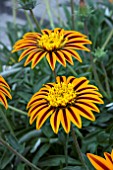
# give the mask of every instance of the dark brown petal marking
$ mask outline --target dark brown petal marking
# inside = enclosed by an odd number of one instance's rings
[[[28,45],[24,45],[20,47],[17,47],[17,51],[18,49],[19,48],[27,48],[32,46],[36,46],[36,44],[30,44]]]
[[[44,118],[49,112],[53,110],[53,108],[49,108],[42,116],[40,119],[39,123],[39,127]]]
[[[0,88],[0,91],[6,94],[8,93],[3,89]]]
[[[57,119],[59,110],[55,110],[57,111],[53,114],[55,114],[54,119],[54,124],[56,130],[57,124]]]
[[[113,162],[113,161],[111,157],[111,155],[106,153],[107,156],[111,162],[112,164]]]
[[[64,62],[62,58],[59,54],[60,53],[55,52],[55,53],[57,57],[61,62],[61,63],[65,63]]]
[[[76,122],[79,124],[79,122],[76,116],[75,115],[75,114],[71,108],[69,107],[68,109],[70,113]],[[76,114],[77,114],[77,113],[76,112]]]
[[[70,61],[70,57],[69,59],[68,55],[66,55],[62,50],[62,52],[64,56],[67,61]]]
[[[74,86],[74,90],[77,90],[78,87],[82,85],[86,80],[87,82],[87,79],[84,79],[82,80],[77,84]]]
[[[43,30],[45,34],[49,35],[48,31],[47,30]]]
[[[90,155],[91,159],[92,159],[102,168],[104,169],[102,170],[110,170],[108,167],[97,159],[93,157]]]
[[[68,128],[68,123],[66,114],[66,110],[65,109],[61,110],[63,111],[63,116],[66,128],[67,130]]]
[[[93,100],[99,102],[100,102],[100,100],[90,97],[79,97],[76,99],[80,99]]]
[[[72,77],[69,82],[72,83],[75,79],[76,78]]]
[[[51,65],[53,66],[54,62],[53,59],[52,52],[49,52],[49,56]]]
[[[47,83],[46,85],[50,86],[52,89],[53,85],[48,83]]]
[[[93,106],[88,103],[82,102],[83,101],[79,101],[77,102],[76,100],[76,103],[85,105],[93,109],[95,109]],[[75,105],[76,107],[76,104]]]
[[[4,105],[6,104],[4,98],[0,95],[1,100],[3,101]],[[4,95],[4,97],[5,97],[5,96]]]
[[[29,111],[32,112],[36,109],[36,108],[42,106],[40,105],[44,105],[48,103],[45,101],[45,102],[37,104],[35,107],[30,107],[33,108]]]
[[[38,52],[36,52],[32,54],[27,61],[28,62],[29,62],[33,59],[34,55]]]
[[[5,85],[3,86],[7,87],[7,84],[1,81],[0,80],[0,84]]]
[[[39,93],[41,94],[37,94],[37,96],[42,95],[48,96],[46,95],[49,95],[42,92]]]
[[[41,92],[49,92],[49,90],[41,90]]]
[[[43,97],[38,99],[33,100],[30,104],[30,106],[34,103],[44,99]]]
[[[64,82],[63,79],[62,75],[61,77],[60,75],[60,82]]]
[[[89,89],[90,92],[90,88],[91,89],[97,90],[95,88],[91,87],[85,87],[83,88],[78,90],[77,92],[81,92],[81,91]]]
[[[99,96],[98,95],[92,92],[84,92],[80,94],[77,94],[77,96],[80,96],[89,94],[90,96],[90,94],[93,95]],[[77,90],[77,92],[78,92],[78,91]]]
[[[75,44],[71,45],[65,44],[65,47],[74,47],[81,50],[84,48],[78,45],[73,45]]]
[[[81,107],[77,105],[76,105],[75,109],[76,108],[82,112],[84,113],[91,118],[93,117],[88,113],[90,112],[88,112],[84,109]]]
[[[83,43],[81,44],[87,43],[86,40],[78,40],[74,41],[68,42],[66,44],[79,43]]]
[[[33,116],[32,118],[33,120],[35,116],[38,115],[39,112],[45,108],[49,106],[47,105],[45,105],[39,109]]]
[[[34,62],[34,64],[38,61],[44,52],[43,50],[36,58]],[[35,54],[36,54],[36,53],[35,52]],[[37,54],[38,54],[38,53],[37,52]]]
[[[34,50],[37,48],[32,48],[28,50],[25,52],[24,50],[23,54],[26,56],[31,50],[31,53],[33,49]]]
[[[70,34],[70,38],[69,36],[68,38],[69,40],[72,39],[77,38],[81,38],[81,35],[73,35],[73,33],[67,33],[64,35],[64,39],[65,38]],[[72,34],[72,37],[71,35]]]

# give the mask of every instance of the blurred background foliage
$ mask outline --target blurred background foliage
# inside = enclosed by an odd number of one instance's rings
[[[1,129],[0,134],[19,154],[23,156],[35,165],[43,170],[83,170],[76,151],[73,144],[73,140],[70,133],[68,137],[68,145],[67,142],[67,137],[61,128],[57,136],[54,134],[49,124],[49,120],[40,131],[35,130],[35,123],[30,127],[28,117],[17,110],[26,111],[26,106],[29,100],[34,93],[39,90],[42,84],[55,80],[54,79],[52,72],[48,64],[44,59],[32,70],[30,69],[30,65],[26,67],[23,66],[24,60],[18,64],[19,52],[11,55],[11,50],[16,40],[20,39],[25,32],[32,31],[37,31],[37,29],[29,17],[26,11],[25,11],[25,15],[27,15],[26,24],[22,25],[12,22],[7,22],[7,35],[10,43],[10,47],[5,44],[0,39],[0,73],[7,81],[11,88],[11,93],[13,97],[12,101],[8,101],[9,105],[19,110],[9,108],[6,112],[4,108],[2,109],[8,120],[13,131],[14,132],[10,133],[8,125],[0,116],[0,127]],[[88,48],[92,49],[90,53],[80,52],[83,61],[82,64],[73,59],[74,61],[74,66],[67,65],[66,69],[57,63],[56,68],[57,75],[64,75],[68,76],[72,75],[76,77],[85,76],[94,84],[99,87],[100,92],[103,93],[104,105],[100,107],[100,114],[96,114],[96,122],[91,122],[83,118],[83,125],[82,129],[77,129],[75,126],[73,127],[77,135],[80,147],[86,162],[90,170],[94,169],[88,160],[85,155],[88,152],[94,153],[103,156],[103,152],[106,151],[110,152],[113,145],[113,35],[113,5],[112,1],[105,0],[97,1],[87,0],[85,4],[84,1],[79,1],[82,3],[74,4],[74,14],[72,14],[72,7],[70,2],[62,4],[58,3],[58,9],[60,5],[65,13],[66,19],[66,24],[58,14],[55,16],[59,19],[59,23],[54,23],[54,21],[51,17],[52,14],[50,10],[49,3],[46,3],[49,15],[49,22],[43,22],[43,18],[40,19],[41,28],[46,28],[61,27],[65,29],[74,29],[87,35],[92,42],[92,45]],[[19,158],[6,148],[0,145],[0,169],[7,170],[28,170],[32,169]],[[17,3],[17,7],[25,10],[32,10],[38,4],[38,0],[19,0]],[[68,149],[68,166],[65,165],[65,150]],[[16,7],[12,5],[13,11]],[[70,7],[70,11],[68,7]]]

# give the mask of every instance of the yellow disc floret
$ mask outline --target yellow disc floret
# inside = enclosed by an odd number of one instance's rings
[[[54,32],[50,32],[48,35],[44,33],[43,34],[39,40],[38,41],[38,46],[44,48],[48,51],[51,51],[55,49],[59,49],[63,47],[66,43],[68,40],[67,38],[64,38],[64,30],[63,29],[59,32],[58,30],[54,30]]]
[[[54,107],[63,106],[67,106],[65,105],[70,104],[74,103],[76,96],[76,92],[74,90],[74,85],[71,83],[67,84],[63,82],[59,83],[56,83],[49,91],[48,96],[45,97],[45,98],[49,103],[49,105]]]

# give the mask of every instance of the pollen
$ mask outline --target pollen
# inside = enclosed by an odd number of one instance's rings
[[[49,103],[50,106],[56,107],[63,106],[67,106],[69,104],[73,104],[75,102],[76,94],[75,90],[74,89],[74,85],[71,83],[67,84],[63,82],[59,83],[56,83],[49,91],[48,96],[45,97],[45,98]]]
[[[43,34],[39,40],[38,41],[38,45],[39,47],[47,50],[48,51],[57,50],[55,49],[60,49],[67,43],[68,39],[64,37],[64,31],[63,28],[60,32],[57,30],[54,31],[49,33],[48,35],[44,33]]]

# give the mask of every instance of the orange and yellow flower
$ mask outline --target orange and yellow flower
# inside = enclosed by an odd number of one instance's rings
[[[50,30],[46,29],[42,30],[42,34],[35,32],[30,32],[25,34],[22,39],[18,40],[13,47],[13,48],[12,52],[16,52],[20,50],[24,50],[21,55],[20,54],[19,61],[20,61],[27,56],[27,58],[24,64],[24,66],[28,65],[31,61],[32,63],[31,68],[34,68],[44,56],[47,60],[52,70],[56,69],[55,68],[56,61],[57,61],[65,67],[66,67],[66,61],[73,65],[73,63],[72,56],[78,60],[78,61],[82,62],[82,61],[79,55],[75,50],[84,50],[89,52],[90,50],[86,47],[83,45],[87,44],[91,44],[91,41],[88,40],[86,35],[83,34],[79,32],[69,30],[65,30],[60,28],[55,28],[54,30]]]
[[[113,149],[111,153],[112,154],[105,152],[104,153],[105,158],[103,158],[99,156],[89,153],[87,153],[87,155],[90,161],[95,168],[97,170],[113,170]]]
[[[11,100],[12,98],[12,97],[8,90],[10,90],[10,87],[9,86],[2,76],[0,76],[0,102],[4,105],[7,110],[8,106],[8,105],[6,97],[7,95]]]
[[[30,117],[30,124],[32,124],[36,118],[36,129],[40,129],[49,116],[51,116],[50,121],[52,128],[55,133],[58,133],[59,128],[60,124],[61,123],[66,133],[69,133],[70,129],[70,122],[74,123],[78,128],[81,128],[82,124],[81,117],[79,116],[82,116],[92,121],[95,121],[95,117],[92,111],[99,112],[99,110],[95,103],[99,104],[103,104],[103,100],[101,99],[102,95],[98,92],[98,88],[96,86],[88,84],[89,82],[86,77],[76,78],[72,76],[71,76],[66,79],[66,77],[64,76],[57,76],[56,81],[57,82],[49,83],[45,84],[40,90],[33,95],[29,102],[27,106],[27,108],[29,108],[28,116]]]

